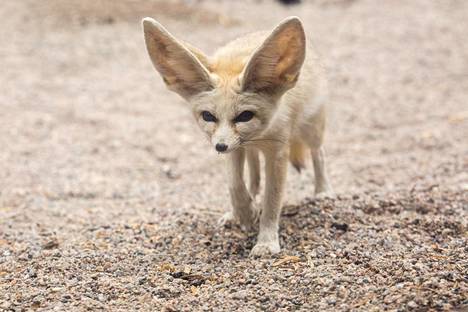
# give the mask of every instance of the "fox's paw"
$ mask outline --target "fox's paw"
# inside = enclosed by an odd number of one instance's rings
[[[279,253],[281,249],[280,248],[279,242],[276,240],[268,242],[258,242],[253,248],[250,253],[250,256],[257,257],[266,257],[275,254]]]
[[[331,186],[326,180],[318,180],[320,181],[316,181],[315,188],[315,197],[318,198],[334,198],[335,196],[335,194],[332,187]]]
[[[336,197],[335,192],[334,194],[333,190],[329,189],[330,190],[326,190],[320,191],[315,194],[315,198],[319,199],[334,198]]]
[[[239,220],[242,227],[246,229],[250,229],[251,228],[258,222],[261,211],[253,201],[251,202],[250,202],[248,206],[244,207],[241,208],[237,210],[239,213]]]
[[[236,219],[232,211],[228,211],[230,212],[226,212],[221,218],[219,218],[217,223],[219,227],[222,227],[231,225],[235,223],[236,221]]]

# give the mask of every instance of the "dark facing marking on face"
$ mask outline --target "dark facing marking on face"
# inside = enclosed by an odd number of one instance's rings
[[[217,118],[214,115],[207,111],[202,111],[201,115],[202,115],[203,120],[207,122],[217,122]]]
[[[243,122],[247,122],[251,120],[254,116],[255,114],[251,111],[246,110],[246,111],[241,112],[233,121],[234,123]]]

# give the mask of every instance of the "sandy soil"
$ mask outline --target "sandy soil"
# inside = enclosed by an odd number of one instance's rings
[[[85,0],[78,2],[24,0],[3,2],[0,11],[2,69],[0,78],[0,309],[80,310],[233,310],[412,310],[467,308],[468,132],[468,3],[462,0],[406,1],[336,0],[305,1],[302,5],[286,7],[270,1],[133,1]],[[247,257],[256,233],[243,233],[239,228],[217,229],[213,224],[229,204],[222,161],[200,134],[182,100],[165,90],[146,54],[139,21],[142,16],[151,16],[164,23],[171,32],[208,52],[245,32],[272,27],[288,14],[300,16],[329,70],[331,89],[331,114],[327,144],[330,177],[338,197],[331,199],[313,199],[311,171],[299,175],[291,169],[281,230],[283,253],[272,259],[251,260]]]

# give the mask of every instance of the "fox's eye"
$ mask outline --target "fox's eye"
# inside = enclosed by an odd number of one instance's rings
[[[203,120],[207,122],[215,122],[217,121],[216,117],[209,112],[207,111],[202,111],[201,115],[202,115]]]
[[[244,111],[238,115],[234,120],[234,122],[247,122],[251,120],[254,116],[254,113],[251,111]]]

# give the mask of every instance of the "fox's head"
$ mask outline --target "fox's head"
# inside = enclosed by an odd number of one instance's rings
[[[176,39],[162,25],[150,18],[142,19],[146,44],[149,55],[154,66],[170,90],[174,91],[187,100],[199,125],[218,152],[228,152],[259,139],[271,123],[279,101],[285,92],[295,85],[305,57],[305,34],[300,20],[294,16],[281,22],[255,49],[248,50],[240,41],[238,48],[233,42],[226,51],[210,59],[197,49]],[[247,49],[248,53],[243,52]]]

